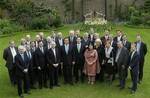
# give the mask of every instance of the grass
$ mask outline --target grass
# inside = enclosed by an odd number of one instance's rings
[[[31,95],[25,95],[25,98],[150,98],[150,60],[149,62],[150,58],[149,52],[146,56],[145,62],[144,73],[144,79],[141,85],[138,85],[138,89],[135,95],[131,95],[128,90],[127,87],[131,85],[130,75],[127,80],[127,82],[126,89],[121,91],[115,86],[119,83],[118,82],[117,80],[112,84],[114,85],[109,86],[108,83],[101,83],[97,82],[96,84],[92,86],[87,84],[87,83],[82,84],[80,83],[73,86],[67,85],[63,85],[61,82],[61,87],[59,88],[55,88],[52,90],[48,89],[44,89],[40,90],[39,89],[33,90],[31,91]],[[2,57],[4,48],[6,48],[8,45],[9,40],[13,39],[14,40],[19,44],[19,40],[27,34],[31,34],[32,38],[33,37],[36,35],[36,31],[26,31],[24,32],[17,32],[15,35],[9,36],[0,37],[0,98],[18,98],[17,94],[17,90],[16,87],[11,86],[9,82],[8,74],[7,70],[5,66],[5,62]],[[131,28],[120,25],[113,25],[112,28],[112,33],[115,34],[115,30],[118,29],[120,29],[124,31],[127,35],[129,40],[133,42],[134,40],[135,42],[137,32],[141,32],[141,33],[143,40],[147,45],[148,49],[150,48],[150,43],[149,45],[150,39],[150,29],[147,29]],[[63,27],[58,28],[58,31],[61,31],[66,37],[68,30],[80,27],[79,25],[66,25]],[[104,30],[99,30],[100,36],[104,35],[103,34],[102,31]],[[49,35],[48,31],[44,31],[46,35]]]

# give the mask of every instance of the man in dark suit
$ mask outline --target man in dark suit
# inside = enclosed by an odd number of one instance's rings
[[[104,47],[106,43],[109,39],[109,30],[106,30],[105,33],[105,35],[101,37],[102,44]]]
[[[57,37],[55,41],[56,42],[56,46],[58,49],[62,49],[61,48],[64,44],[64,42],[63,37],[61,32],[58,32]]]
[[[121,30],[117,30],[117,35],[118,36],[114,37],[114,40],[117,44],[117,42],[122,41],[122,39],[123,35]]]
[[[95,32],[93,28],[90,28],[90,31],[87,33],[89,33],[88,37],[89,36],[90,43],[91,41],[94,45],[95,38],[94,40],[94,34]]]
[[[36,52],[35,55],[35,62],[37,67],[38,75],[39,88],[42,89],[43,85],[46,87],[47,87],[47,77],[48,73],[46,71],[47,66],[46,61],[46,50],[43,45],[43,43],[41,40],[39,43],[39,47],[37,48],[35,52]]]
[[[102,44],[102,41],[100,39],[96,39],[95,42],[95,49],[97,50],[99,62],[100,64],[100,66],[101,70],[99,75],[98,73],[96,78],[100,80],[102,83],[104,80],[104,68],[105,70],[104,66],[105,54],[105,48]]]
[[[123,46],[127,48],[130,53],[131,44],[128,40],[126,35],[123,35],[123,39],[122,43],[123,41]]]
[[[58,48],[59,52],[61,52],[61,48],[64,44],[64,41],[63,36],[61,32],[58,32],[57,37],[55,41],[56,43],[56,47]],[[62,74],[61,64],[59,64],[58,68],[59,66],[59,75],[63,75]]]
[[[122,43],[120,40],[117,44],[118,48],[116,56],[115,61],[118,67],[118,71],[120,83],[118,86],[121,88],[119,89],[124,89],[125,87],[125,83],[127,70],[128,66],[127,67],[128,63],[127,65],[128,61],[129,53],[127,49],[125,47],[124,48]]]
[[[29,71],[30,81],[30,85],[31,89],[35,89],[36,88],[35,85],[37,79],[36,72],[36,67],[35,60],[36,62],[35,57],[35,53],[36,49],[35,42],[33,41],[31,41],[30,51],[31,53],[31,57],[33,57],[29,60],[31,60],[30,63]]]
[[[12,85],[16,84],[15,71],[15,57],[17,54],[17,48],[15,46],[15,42],[14,41],[10,41],[9,43],[9,47],[8,47],[4,50],[3,57],[6,62],[6,65],[5,66],[7,67],[9,74],[9,76],[11,84],[14,84]]]
[[[79,80],[79,76],[80,77],[82,83],[84,80],[84,74],[83,73],[84,63],[85,59],[84,61],[84,55],[85,47],[81,42],[81,38],[79,37],[77,37],[77,43],[74,47],[75,62],[74,70],[75,80],[76,84]],[[82,75],[80,76],[78,75]]]
[[[129,89],[131,89],[131,93],[135,93],[135,92],[137,89],[138,76],[139,68],[139,56],[136,50],[136,45],[137,44],[133,43],[131,45],[131,51],[129,59],[129,67],[131,75],[132,83],[132,87]]]
[[[40,39],[43,43],[43,46],[46,47],[47,40],[46,39],[44,36],[44,33],[43,32],[39,32]]]
[[[23,46],[19,46],[18,49],[19,52],[15,57],[16,73],[17,80],[18,90],[18,95],[22,98],[23,98],[23,93],[22,89],[24,88],[24,92],[27,94],[31,94],[29,92],[29,81],[28,76],[29,64],[29,60],[26,54],[25,53],[25,47]],[[22,87],[22,84],[24,84],[24,87]]]
[[[88,33],[84,33],[84,36],[81,42],[87,49],[89,42],[90,44],[90,40],[88,36]]]
[[[74,54],[73,47],[70,43],[69,45],[69,40],[70,39],[66,38],[64,40],[64,45],[62,46],[61,53],[61,61],[63,65],[63,69],[64,79],[65,84],[68,83],[72,85],[73,85],[72,75],[73,71],[73,69],[72,69],[74,64],[75,64],[74,58]]]
[[[69,42],[70,45],[75,45],[76,43],[76,38],[74,34],[75,33],[74,30],[70,30],[69,33],[69,38],[68,36]]]
[[[58,68],[60,61],[60,53],[58,49],[57,47],[56,49],[56,44],[53,40],[53,42],[51,42],[51,47],[52,45],[51,49],[48,50],[47,54],[47,58],[49,70],[50,88],[51,90],[53,87],[54,86],[59,86],[58,81],[58,76],[59,66]]]
[[[139,35],[137,35],[137,42],[136,43],[137,51],[139,55],[139,61],[140,59],[139,66],[139,81],[138,81],[140,84],[143,78],[143,69],[145,60],[145,56],[147,52],[147,47],[145,43],[143,41],[142,43],[141,36]]]

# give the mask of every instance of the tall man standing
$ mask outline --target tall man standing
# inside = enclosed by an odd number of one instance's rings
[[[61,60],[63,65],[63,69],[64,79],[65,84],[68,83],[72,85],[73,85],[72,74],[73,70],[72,72],[73,68],[72,70],[74,63],[75,65],[74,59],[74,55],[73,46],[69,44],[69,40],[70,39],[66,38],[64,40],[64,45],[62,46],[61,53]]]
[[[130,88],[131,90],[132,95],[134,92],[135,94],[135,92],[137,88],[138,75],[139,69],[139,56],[136,50],[136,45],[137,44],[133,43],[131,45],[131,51],[129,61],[129,67],[131,75],[132,83],[132,87]]]
[[[85,59],[84,61],[84,55],[85,47],[81,42],[81,38],[79,37],[77,37],[77,43],[74,47],[75,61],[76,62],[74,68],[75,80],[76,84],[79,80],[80,78],[82,83],[84,80],[83,67],[84,69],[84,63]]]
[[[15,47],[15,43],[13,40],[9,42],[9,47],[8,47],[4,50],[3,57],[6,62],[6,65],[5,66],[7,67],[9,74],[9,76],[11,84],[14,84],[12,85],[16,84],[15,71],[15,57],[17,54],[17,48]]]
[[[145,56],[147,52],[147,47],[145,43],[143,42],[142,41],[141,36],[139,35],[137,35],[137,40],[136,44],[137,48],[137,51],[139,55],[139,61],[140,59],[139,66],[139,81],[138,81],[140,84],[143,78],[143,69],[145,60]]]
[[[45,82],[47,82],[46,75],[47,75],[46,70],[47,66],[46,68],[46,50],[43,45],[43,41],[40,41],[39,43],[39,47],[36,49],[35,54],[35,61],[37,68],[38,76],[39,88],[42,89],[43,85],[46,87],[47,87],[47,83]]]
[[[124,47],[121,41],[120,40],[117,44],[118,48],[116,56],[115,61],[118,67],[118,71],[120,84],[119,85],[120,89],[124,89],[125,85],[125,82],[127,71],[128,66],[127,66],[129,54],[128,50]]]

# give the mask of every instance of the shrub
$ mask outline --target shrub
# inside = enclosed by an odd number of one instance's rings
[[[142,18],[141,18],[137,16],[131,16],[130,20],[131,24],[136,25],[138,25],[142,23]]]
[[[35,17],[34,19],[33,17],[30,28],[33,29],[47,29],[48,27],[48,18],[46,17]]]
[[[0,19],[0,33],[3,34],[10,34],[14,32],[21,31],[24,29],[24,28],[18,25],[7,19]]]

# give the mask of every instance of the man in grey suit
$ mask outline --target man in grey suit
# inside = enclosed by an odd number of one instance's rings
[[[129,54],[128,50],[124,47],[121,41],[120,40],[117,44],[118,49],[117,52],[116,56],[115,61],[118,67],[118,71],[120,84],[118,86],[121,88],[119,89],[124,89],[125,85],[126,76],[128,67],[127,65],[128,61]]]

